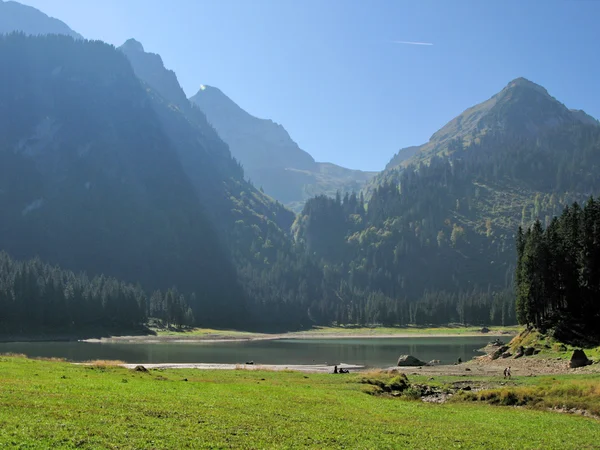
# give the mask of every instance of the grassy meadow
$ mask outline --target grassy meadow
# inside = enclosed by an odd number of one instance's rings
[[[0,361],[0,448],[112,448],[116,449],[249,448],[405,448],[574,449],[599,448],[600,420],[534,409],[490,405],[486,402],[466,398],[440,405],[384,395],[368,395],[363,374],[338,375],[283,372],[173,370],[140,372],[100,363],[90,366],[75,365],[59,361],[33,360],[15,356],[1,356]],[[513,380],[515,389],[533,388],[548,377]],[[441,377],[428,382],[447,386],[460,378]],[[597,384],[600,379],[589,376],[587,382]],[[563,379],[567,385],[578,378]],[[596,390],[585,394],[599,395]]]

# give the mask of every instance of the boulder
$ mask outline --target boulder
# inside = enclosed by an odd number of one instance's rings
[[[137,372],[142,372],[147,373],[148,371],[149,370],[142,365],[137,365],[133,370]]]
[[[570,361],[569,367],[571,368],[575,368],[582,367],[592,364],[592,363],[587,357],[584,351],[580,349],[574,350],[574,351]]]
[[[398,358],[397,366],[424,366],[427,364],[426,363],[416,358],[411,355],[403,355]]]
[[[509,351],[506,352],[501,355],[502,358],[508,358],[512,356],[512,353]]]
[[[526,347],[524,351],[524,356],[531,356],[535,354],[535,348],[533,347]]]
[[[480,332],[483,333],[489,333],[490,331],[490,329],[486,327],[482,327],[484,328],[481,328]]]
[[[519,346],[515,355],[515,359],[519,358],[524,356],[525,352],[525,350],[523,346]]]
[[[498,359],[500,357],[506,352],[509,350],[509,347],[504,345],[495,350],[491,355],[491,359],[494,360]]]

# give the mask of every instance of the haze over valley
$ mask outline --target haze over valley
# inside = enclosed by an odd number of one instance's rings
[[[41,399],[32,445],[136,448],[255,447],[433,448],[463,443],[470,448],[501,448],[508,429],[515,430],[514,444],[524,448],[584,448],[597,430],[600,302],[600,128],[597,87],[588,81],[598,66],[578,75],[580,58],[557,46],[556,59],[564,58],[564,71],[540,55],[540,72],[532,68],[529,40],[518,53],[518,38],[528,30],[519,15],[508,39],[514,55],[499,50],[509,43],[481,35],[487,50],[443,55],[437,48],[456,49],[454,30],[447,40],[417,38],[342,44],[327,33],[362,36],[369,30],[415,30],[409,24],[393,28],[382,12],[392,11],[422,24],[424,11],[431,13],[432,37],[440,38],[441,17],[422,4],[382,2],[381,9],[344,3],[339,23],[325,20],[336,12],[332,6],[257,3],[253,14],[272,13],[268,27],[291,31],[269,39],[259,26],[266,17],[243,16],[249,6],[234,1],[231,16],[220,13],[220,5],[205,3],[202,18],[196,3],[182,1],[190,17],[155,2],[136,0],[126,5],[107,0],[95,22],[114,14],[103,41],[96,39],[99,27],[77,11],[98,12],[96,1],[67,8],[57,0],[20,3],[0,0],[0,349],[15,355],[1,356],[0,422],[11,432],[0,432],[0,442],[17,446],[30,441],[18,425],[29,420],[14,413]],[[587,23],[597,5],[566,6],[556,2],[530,24],[545,36],[544,16],[572,8],[568,25],[582,37],[598,32]],[[79,421],[99,412],[104,398],[111,412],[107,433],[66,416],[67,430],[50,417],[75,410]],[[494,51],[512,75],[499,83],[488,53]],[[469,14],[492,22],[497,6],[479,4]],[[148,50],[137,30],[157,48],[156,34],[162,34],[163,55]],[[76,30],[49,11],[62,11],[84,27]],[[475,436],[471,429],[489,415],[489,433]],[[346,432],[333,432],[332,423],[355,423]],[[558,417],[557,409],[596,418]],[[187,40],[168,30],[190,26]],[[309,27],[301,35],[290,16]],[[210,39],[189,44],[201,33],[212,34]],[[163,14],[164,28],[148,31]],[[523,406],[517,412],[488,405]],[[239,71],[224,69],[238,57]],[[285,91],[290,76],[299,88]],[[528,73],[550,81],[548,89]],[[368,75],[372,82],[348,86]],[[264,417],[256,412],[254,404],[264,404]],[[357,413],[377,410],[381,418]],[[532,437],[531,423],[543,430]],[[217,82],[202,84],[206,73]],[[63,362],[30,358],[68,358]]]

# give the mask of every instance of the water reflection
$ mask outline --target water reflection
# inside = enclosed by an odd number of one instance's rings
[[[446,338],[426,337],[422,338],[375,338],[268,340],[246,342],[160,343],[141,344],[119,343],[51,342],[16,343],[0,343],[0,353],[22,353],[32,357],[59,357],[74,361],[82,361],[98,359],[109,359],[135,363],[243,363],[251,360],[256,363],[271,364],[330,364],[343,363],[364,365],[374,367],[385,367],[394,365],[400,355],[410,354],[424,361],[437,359],[444,363],[451,364],[459,358],[465,361],[477,356],[476,351],[487,344],[489,337],[456,337]]]

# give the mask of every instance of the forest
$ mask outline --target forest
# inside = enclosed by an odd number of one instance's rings
[[[55,332],[72,333],[91,331],[132,331],[142,330],[150,317],[156,318],[165,326],[181,327],[185,325],[194,325],[195,319],[186,299],[174,287],[164,292],[156,291],[149,296],[137,285],[126,284],[115,279],[102,276],[89,277],[84,274],[76,274],[42,262],[38,259],[22,262],[14,261],[4,252],[0,252],[0,326],[4,333],[12,334]]]
[[[92,304],[99,323],[130,327],[152,317],[176,324],[281,330],[333,324],[438,325],[442,324],[505,325],[516,323],[515,288],[517,227],[527,229],[538,220],[546,228],[565,206],[600,191],[600,127],[570,119],[550,128],[537,127],[534,134],[491,129],[484,123],[470,135],[447,140],[444,148],[403,168],[383,171],[365,191],[310,198],[297,216],[247,181],[242,167],[199,109],[189,103],[179,85],[154,86],[162,77],[137,78],[162,68],[154,57],[149,67],[143,57],[131,62],[124,53],[107,44],[60,36],[32,37],[16,34],[0,37],[0,58],[7,63],[0,76],[0,248],[17,261],[3,264],[2,321],[24,329],[37,326],[84,326],[96,316],[85,316],[83,304]],[[520,101],[518,111],[505,105],[488,122],[522,123],[521,110],[529,111],[527,120],[546,124],[547,112],[536,111],[536,96],[511,94]],[[45,305],[36,320],[23,314],[31,301]],[[115,316],[114,298],[123,298],[129,313]],[[70,311],[60,324],[53,319],[53,311]],[[571,114],[561,104],[556,114]],[[27,268],[46,274],[34,277]]]
[[[563,342],[597,342],[600,338],[600,330],[598,326],[600,317],[600,203],[595,198],[590,198],[582,207],[577,203],[567,207],[559,217],[553,219],[545,229],[538,220],[525,231],[519,228],[517,239],[516,308],[519,323],[543,330],[552,330]]]

